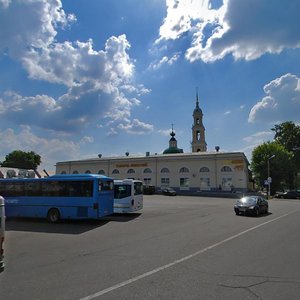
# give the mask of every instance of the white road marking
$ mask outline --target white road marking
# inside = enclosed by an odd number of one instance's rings
[[[90,300],[108,293],[122,287],[130,284],[144,278],[159,272],[166,269],[183,262],[208,251],[236,238],[265,225],[278,220],[298,211],[297,209],[296,211],[290,212],[268,221],[255,226],[241,232],[223,240],[205,248],[195,252],[194,253],[157,268],[145,273],[127,280],[122,282],[100,291],[80,299],[81,300]]]

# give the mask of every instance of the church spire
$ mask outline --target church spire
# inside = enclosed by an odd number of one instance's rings
[[[193,136],[192,143],[192,152],[206,152],[207,150],[207,145],[205,139],[205,128],[203,125],[203,114],[201,109],[199,106],[198,87],[196,90],[196,106],[193,112],[194,123],[192,129],[192,138]]]
[[[199,108],[199,104],[198,93],[198,86],[196,89],[196,108]]]

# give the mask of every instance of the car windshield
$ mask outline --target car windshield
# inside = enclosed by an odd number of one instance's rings
[[[243,204],[252,205],[256,204],[257,199],[252,197],[245,197],[241,198],[239,201],[238,199],[238,203]]]

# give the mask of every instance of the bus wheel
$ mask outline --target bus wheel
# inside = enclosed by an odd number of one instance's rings
[[[48,221],[51,223],[57,223],[60,219],[60,213],[58,209],[54,208],[53,208],[49,210],[47,216]]]

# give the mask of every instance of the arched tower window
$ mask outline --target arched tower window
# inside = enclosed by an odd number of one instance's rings
[[[167,168],[162,168],[161,171],[161,173],[170,173],[169,169]]]
[[[209,172],[209,168],[207,167],[201,167],[200,170],[201,174],[203,172]]]
[[[112,174],[119,174],[120,173],[118,169],[114,169],[112,172]]]
[[[147,169],[144,169],[143,173],[152,173],[152,170],[149,168],[145,168]]]
[[[127,172],[127,174],[134,174],[135,172],[135,170],[133,169],[129,169]]]

